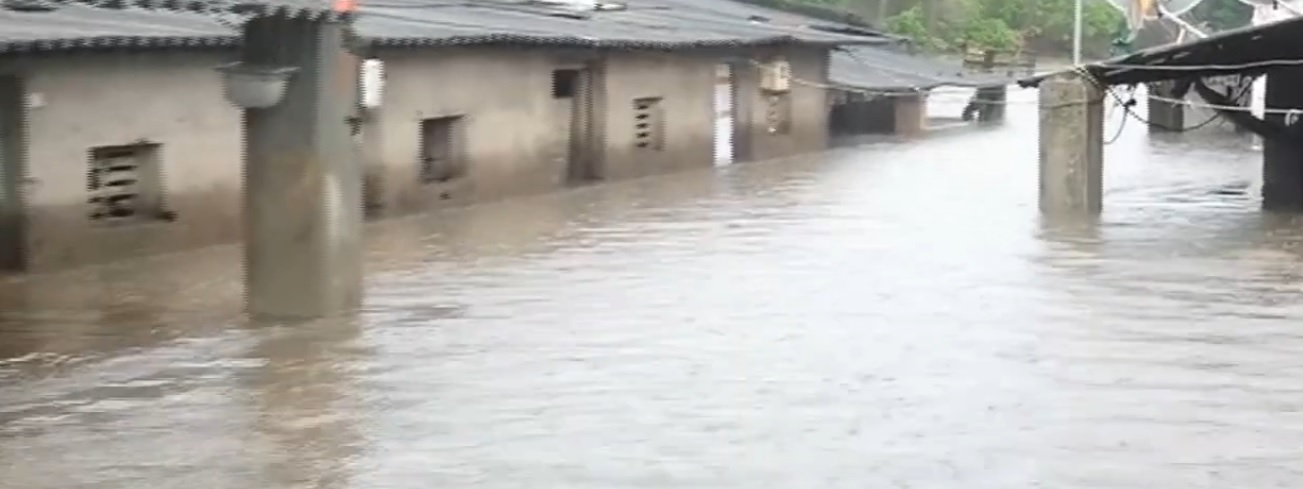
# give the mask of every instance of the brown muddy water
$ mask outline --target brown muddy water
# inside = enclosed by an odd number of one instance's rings
[[[911,142],[884,141],[798,160],[736,165],[443,212],[371,226],[367,306],[356,319],[285,325],[255,323],[242,318],[237,249],[232,247],[0,284],[0,489],[574,488],[1184,488],[1253,489],[1303,486],[1303,260],[1299,219],[1263,214],[1253,190],[1260,164],[1249,140],[1222,130],[1152,138],[1134,121],[1108,150],[1106,212],[1098,221],[1041,219],[1036,210],[1036,119],[1033,93],[1015,91],[1007,125]],[[933,104],[957,112],[959,95]]]

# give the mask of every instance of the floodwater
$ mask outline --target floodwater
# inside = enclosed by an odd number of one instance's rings
[[[1042,219],[1037,214],[1034,93],[1014,92],[1009,122],[1000,129],[957,132],[917,142],[880,142],[793,161],[736,165],[445,212],[372,226],[367,306],[358,318],[291,325],[259,324],[241,318],[236,249],[225,248],[3,285],[0,362],[0,489],[585,488],[1296,488],[1303,484],[1303,224],[1291,217],[1264,215],[1252,190],[1259,165],[1249,140],[1220,131],[1152,138],[1134,120],[1108,149],[1106,212],[1098,221]]]

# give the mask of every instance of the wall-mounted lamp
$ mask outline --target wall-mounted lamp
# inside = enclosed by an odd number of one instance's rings
[[[223,83],[227,100],[236,106],[247,109],[256,109],[273,107],[282,101],[289,80],[294,73],[298,71],[298,67],[286,67],[247,65],[241,62],[236,62],[220,66],[216,68],[223,76]]]

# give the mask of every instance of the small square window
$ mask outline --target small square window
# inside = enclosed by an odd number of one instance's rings
[[[642,149],[659,150],[663,148],[664,130],[663,111],[661,105],[662,98],[657,97],[636,98],[633,102],[634,114],[634,143],[636,147]]]
[[[778,93],[776,94],[769,94],[766,99],[766,124],[768,132],[772,134],[786,134],[790,133],[791,125],[791,101],[789,93]]]
[[[571,69],[560,69],[552,71],[552,96],[557,99],[572,98],[575,96],[578,90],[579,78],[579,70]]]
[[[94,147],[89,152],[87,176],[88,203],[90,207],[89,218],[97,223],[110,224],[168,219],[162,207],[162,182],[159,161],[160,144],[146,144]]]
[[[422,120],[420,124],[420,178],[423,183],[441,183],[454,180],[464,175],[466,169],[459,150],[460,116],[450,116]]]

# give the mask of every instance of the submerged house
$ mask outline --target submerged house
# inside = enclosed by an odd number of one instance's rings
[[[972,88],[992,93],[993,104],[1003,103],[1003,90],[1017,78],[1013,73],[987,73],[966,69],[960,61],[951,62],[912,52],[908,43],[899,42],[885,45],[850,47],[836,52],[831,58],[830,81],[834,88],[829,95],[832,101],[831,130],[835,135],[886,134],[917,136],[927,131],[931,126],[927,102],[930,92],[940,87]],[[989,110],[1001,110],[999,105],[988,105]]]
[[[382,106],[366,111],[363,131],[373,191],[371,205],[391,214],[428,208],[442,201],[472,201],[547,190],[585,181],[629,178],[712,164],[716,150],[716,78],[722,73],[731,92],[726,101],[732,114],[731,155],[740,160],[777,158],[827,147],[825,84],[830,50],[838,45],[887,43],[880,36],[847,34],[805,26],[776,25],[719,9],[739,5],[729,0],[647,0],[631,4],[559,5],[514,2],[442,0],[400,0],[369,9],[364,5],[357,27],[372,43],[368,55],[384,62],[385,82]]]
[[[887,42],[881,35],[842,32],[838,26],[774,24],[729,0],[659,0],[585,8],[494,0],[395,0],[363,9],[355,27],[366,44],[362,56],[383,62],[383,88],[358,105],[362,123],[358,142],[367,178],[367,204],[378,214],[400,214],[445,205],[545,191],[596,180],[629,178],[712,164],[721,138],[736,160],[768,159],[824,149],[828,140],[827,86],[830,50],[838,46]],[[239,40],[232,24],[196,14],[133,10],[108,11],[67,6],[52,10],[0,12],[0,270],[47,271],[236,241],[242,234],[241,112],[225,100],[215,67],[236,57]],[[716,130],[721,97],[732,123],[721,136]],[[716,97],[721,78],[729,96]]]
[[[109,10],[67,6],[52,10],[0,10],[0,270],[45,270],[196,247],[238,239],[241,225],[241,113],[223,99],[221,83],[212,68],[231,56],[238,43],[230,28],[198,14],[159,11]]]

